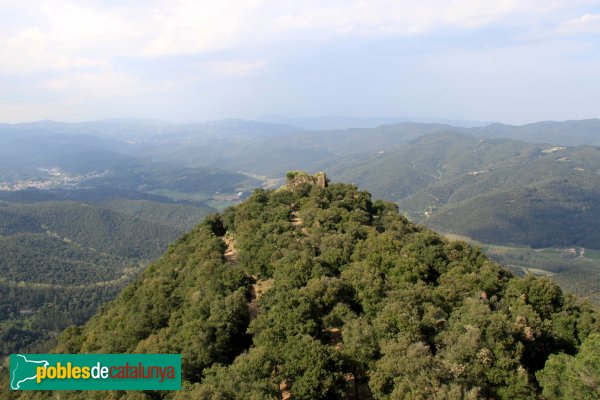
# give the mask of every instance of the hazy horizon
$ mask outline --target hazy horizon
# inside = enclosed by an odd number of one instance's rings
[[[67,1],[43,0],[21,3],[0,2],[0,121],[11,123],[51,120],[73,122],[120,118],[157,119],[176,123],[234,118],[261,120],[266,115],[282,115],[290,119],[308,116],[330,116],[402,118],[499,122],[518,125],[539,121],[599,118],[597,106],[600,102],[600,4],[596,1],[507,1],[490,3],[467,0],[409,2],[405,1],[341,2],[294,2],[187,1]]]
[[[271,115],[267,114],[253,118],[243,118],[235,116],[225,116],[221,118],[209,119],[195,119],[178,121],[159,118],[127,116],[115,117],[109,117],[97,119],[65,120],[48,118],[9,122],[0,120],[0,124],[17,125],[22,125],[44,123],[57,123],[76,124],[91,123],[112,122],[151,123],[176,125],[201,124],[222,121],[235,121],[258,122],[274,124],[281,124],[294,126],[294,122],[307,121],[328,121],[343,120],[349,122],[356,121],[357,123],[375,121],[382,121],[382,124],[392,124],[405,122],[412,123],[435,124],[435,123],[466,127],[475,126],[484,126],[497,123],[505,123],[501,121],[484,121],[474,120],[452,119],[429,117],[389,116],[381,116],[377,115],[360,117],[344,115],[310,115],[291,117],[283,115]],[[550,121],[553,122],[565,122],[563,121]],[[548,122],[546,121],[535,121],[538,122]]]
[[[335,124],[337,119],[341,121],[338,123],[348,128],[374,127],[382,125],[387,125],[403,123],[430,124],[439,124],[465,128],[474,127],[484,127],[495,124],[509,125],[517,127],[539,123],[562,123],[578,121],[600,120],[596,117],[576,119],[550,119],[519,123],[511,123],[503,121],[489,121],[458,119],[450,119],[430,117],[382,116],[372,116],[358,117],[343,115],[322,115],[291,117],[280,115],[264,115],[254,118],[243,118],[232,116],[212,119],[179,121],[147,117],[109,117],[96,119],[68,120],[61,120],[48,118],[15,122],[9,122],[0,120],[0,124],[11,125],[21,125],[51,123],[66,124],[78,124],[112,122],[149,123],[172,125],[186,125],[203,124],[224,121],[235,121],[256,122],[268,124],[280,124],[300,128],[304,125],[323,121],[324,125]],[[383,121],[379,124],[370,122]],[[353,120],[358,124],[352,125]]]

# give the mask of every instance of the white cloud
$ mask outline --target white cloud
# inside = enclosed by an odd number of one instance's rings
[[[600,32],[600,14],[595,14],[587,13],[581,16],[566,21],[560,24],[557,30],[561,33],[571,34],[588,33]]]
[[[145,81],[132,76],[107,69],[106,71],[94,72],[63,73],[56,77],[26,84],[14,81],[0,97],[0,121],[21,122],[48,118],[69,121],[77,121],[120,116],[142,115],[149,117],[161,110],[162,102],[165,98],[177,98],[181,83],[170,81]],[[27,95],[15,95],[15,86],[26,85]],[[149,111],[149,101],[155,102]]]
[[[22,30],[7,32],[0,31],[5,40],[0,39],[0,54],[4,54],[10,42],[19,41],[18,46],[26,48],[21,55],[14,52],[10,54],[18,65],[31,64],[31,55],[37,53],[41,62],[49,64],[49,68],[70,65],[76,67],[96,59],[109,59],[120,56],[155,56],[194,54],[255,44],[283,41],[294,35],[302,37],[408,35],[416,35],[443,29],[471,29],[526,15],[538,15],[566,7],[566,1],[542,1],[498,0],[491,2],[472,0],[423,0],[416,2],[412,0],[330,1],[306,0],[302,2],[258,0],[230,1],[219,0],[133,1],[114,4],[90,1],[39,0],[34,7],[15,2],[12,7],[5,5],[0,22],[13,14],[23,18],[23,14],[31,17],[22,21]],[[37,36],[30,46],[22,40],[33,31]]]
[[[385,34],[406,35],[420,34],[450,27],[461,29],[468,29],[491,23],[509,14],[523,10],[521,1],[499,1],[489,2],[458,0],[440,2],[436,1],[397,1],[393,2],[380,0],[366,2],[362,1],[349,2],[339,1],[323,6],[321,2],[308,2],[303,10],[292,10],[287,14],[280,17],[276,20],[276,26],[283,30],[289,29],[304,30],[318,29],[329,30],[342,35],[352,34],[372,36]]]
[[[83,101],[87,98],[98,98],[125,97],[136,96],[148,90],[145,83],[131,76],[108,71],[96,73],[82,73],[70,74],[64,77],[50,79],[43,82],[40,88],[69,94],[71,101]]]
[[[0,72],[17,73],[23,73],[52,70],[66,70],[75,68],[106,65],[108,61],[106,59],[85,57],[75,54],[70,54],[62,52],[56,50],[50,38],[41,30],[41,29],[33,27],[23,30],[18,34],[5,40],[0,43]]]
[[[211,62],[206,65],[209,71],[217,75],[233,76],[242,77],[247,75],[255,71],[259,70],[265,66],[265,62],[260,60],[247,62],[243,61],[227,60],[229,61],[219,61]]]
[[[96,109],[103,107],[106,111],[149,110],[148,104],[154,102],[154,110],[162,110],[162,104],[170,98],[172,112],[196,104],[205,91],[213,90],[211,102],[230,112],[232,103],[238,111],[248,106],[243,103],[258,91],[266,98],[264,112],[269,112],[269,106],[283,104],[287,107],[316,103],[314,98],[298,99],[290,96],[289,86],[295,82],[324,82],[322,70],[344,69],[361,71],[348,75],[365,81],[330,84],[331,104],[340,103],[334,93],[368,84],[381,68],[368,45],[384,48],[396,38],[408,38],[397,45],[408,54],[391,54],[383,63],[402,59],[404,65],[426,53],[435,59],[442,53],[457,54],[464,48],[481,56],[474,61],[488,59],[487,49],[513,48],[526,43],[538,44],[565,41],[564,48],[577,50],[573,54],[535,47],[536,55],[530,58],[527,52],[506,52],[506,58],[496,57],[493,63],[479,63],[480,71],[471,72],[469,63],[459,65],[467,76],[457,75],[468,82],[468,76],[480,76],[477,85],[495,81],[496,68],[503,68],[518,77],[528,68],[544,68],[566,59],[578,60],[596,50],[592,34],[600,31],[600,15],[597,11],[598,0],[418,0],[125,0],[44,0],[18,1],[0,0],[0,84],[5,81],[0,100],[10,100],[6,109],[26,115],[57,118],[71,113],[82,116],[93,115]],[[450,61],[438,69],[426,65],[413,71],[415,84],[434,85],[436,79],[451,81],[457,76],[444,77],[443,71],[454,68]],[[238,92],[239,103],[234,104],[224,88]],[[393,86],[383,85],[381,91],[399,92]],[[327,52],[338,48],[340,55],[331,56]],[[21,102],[31,102],[31,113]],[[315,94],[323,91],[323,85],[319,83]],[[372,99],[381,98],[373,88]],[[353,57],[360,61],[360,66],[353,65]],[[583,71],[590,77],[597,77],[591,71]],[[307,90],[307,97],[318,96]],[[431,104],[431,100],[423,99],[422,104]],[[138,108],[128,108],[134,101]],[[539,60],[545,53],[543,66]],[[44,100],[47,112],[42,113]]]
[[[226,48],[235,44],[251,33],[250,26],[250,18],[253,13],[253,2],[244,2],[240,3],[214,0],[208,1],[181,1],[174,3],[162,4],[154,9],[148,21],[154,28],[147,37],[147,41],[142,49],[142,55],[157,56],[179,54],[190,54]]]
[[[418,2],[411,0],[381,0],[359,1],[337,0],[324,2],[320,0],[288,1],[255,0],[251,1],[181,1],[157,4],[147,22],[152,24],[154,35],[149,35],[147,44],[143,48],[143,54],[149,56],[197,53],[253,44],[269,43],[286,40],[292,37],[384,36],[415,35],[428,33],[443,29],[471,29],[495,23],[514,16],[545,13],[564,2],[554,1],[549,8],[545,1],[525,2],[518,0],[498,0],[490,3],[474,0],[422,0]]]

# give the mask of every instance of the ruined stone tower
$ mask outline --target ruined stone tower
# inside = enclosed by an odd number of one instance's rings
[[[314,185],[321,188],[327,188],[328,182],[325,172],[319,172],[316,174],[314,176],[302,171],[291,171],[286,174],[287,180],[286,186],[290,188],[297,187],[304,184],[309,184]]]

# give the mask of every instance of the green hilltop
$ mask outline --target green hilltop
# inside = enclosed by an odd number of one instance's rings
[[[174,243],[113,301],[83,326],[67,328],[54,351],[68,353],[182,353],[183,390],[178,392],[60,392],[60,399],[265,399],[269,398],[322,399],[338,398],[351,399],[539,399],[597,398],[600,375],[600,362],[597,351],[600,340],[600,316],[597,310],[562,292],[548,277],[516,277],[465,242],[450,241],[400,215],[396,204],[372,199],[370,193],[348,184],[315,184],[309,179],[299,183],[294,172],[285,188],[273,191],[258,189],[244,203],[211,216]],[[22,393],[22,399],[59,398],[57,393]]]

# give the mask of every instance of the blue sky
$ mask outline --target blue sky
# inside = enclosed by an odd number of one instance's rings
[[[177,122],[236,117],[252,119],[271,113],[290,117],[332,115],[363,116],[407,116],[525,123],[541,120],[562,120],[600,117],[600,1],[455,0],[385,1],[380,0],[360,1],[170,0],[96,1],[34,0],[23,2],[0,0],[0,122],[18,122],[45,119],[77,121],[117,117],[154,118]]]

